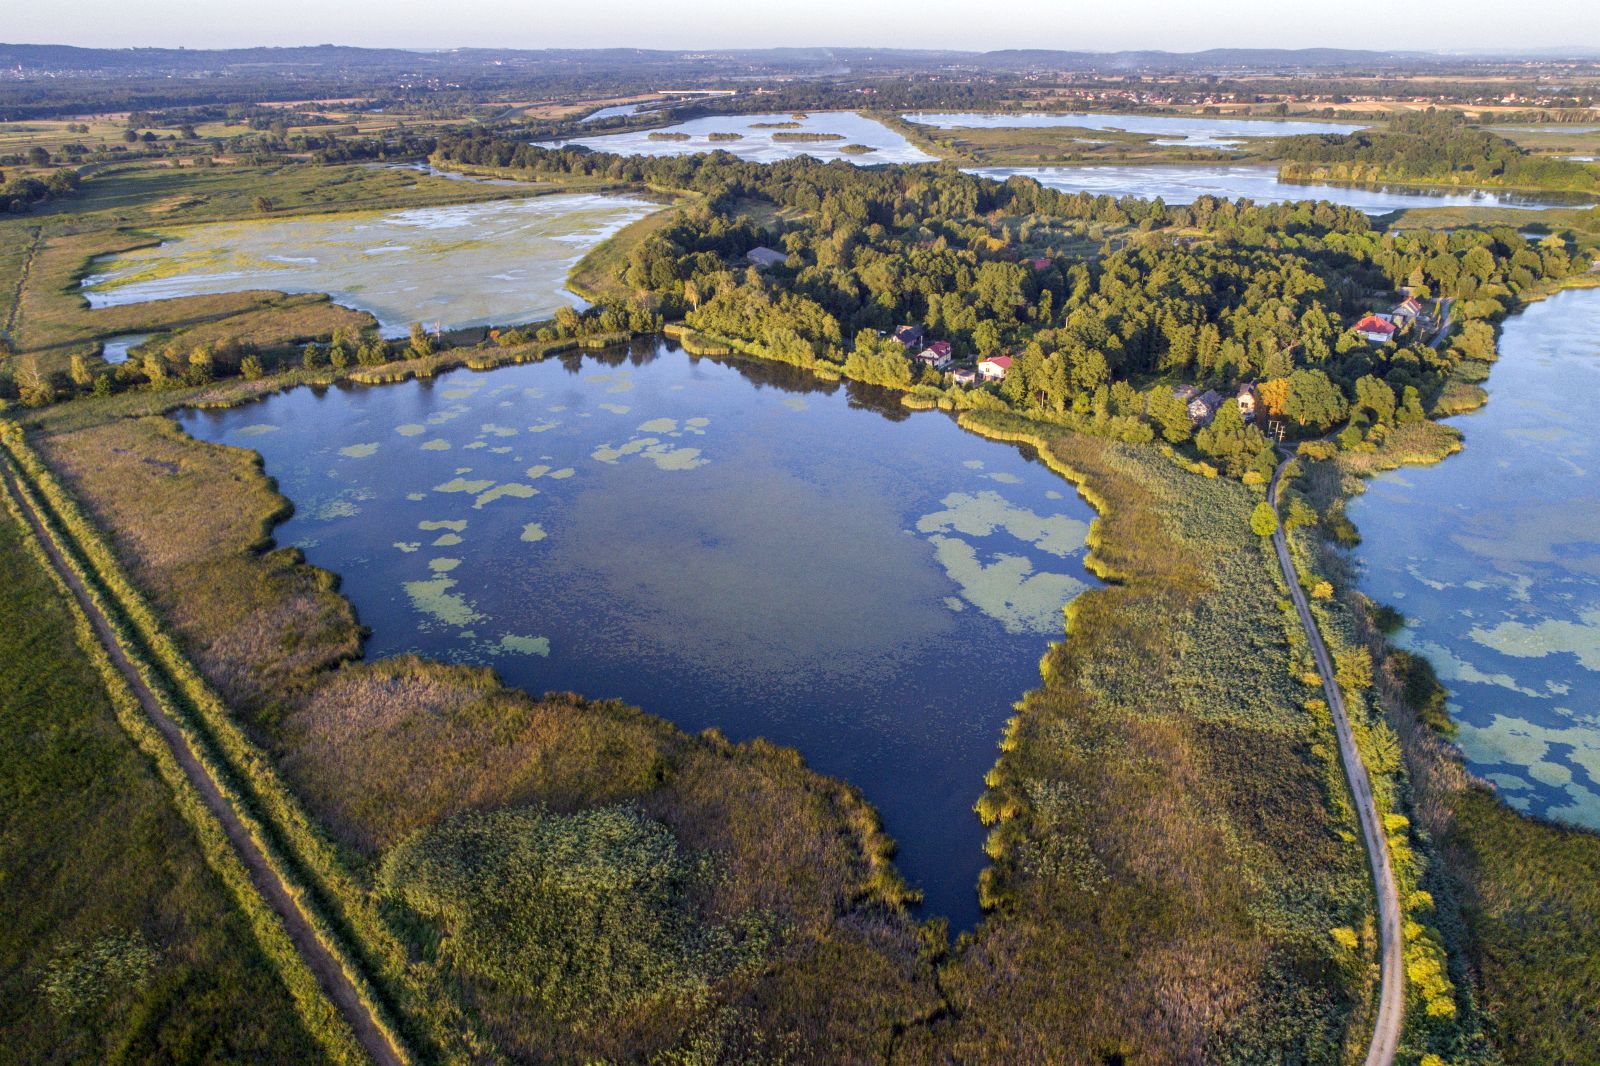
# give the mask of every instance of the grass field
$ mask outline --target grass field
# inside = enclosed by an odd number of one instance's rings
[[[0,694],[0,790],[6,797],[0,864],[5,873],[0,904],[0,1057],[11,1062],[54,1063],[129,1061],[192,1063],[269,1059],[312,1063],[322,1061],[318,1047],[302,1029],[289,997],[171,803],[167,788],[117,724],[101,683],[75,643],[73,627],[56,587],[22,546],[21,531],[9,514],[0,511],[0,617],[0,663],[8,680]],[[63,990],[52,998],[42,986],[52,977]]]

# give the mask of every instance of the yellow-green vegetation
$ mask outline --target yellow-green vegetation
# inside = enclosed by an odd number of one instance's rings
[[[86,625],[73,617],[10,512],[0,512],[0,565],[7,577],[0,591],[0,657],[7,683],[0,695],[0,789],[7,798],[0,864],[6,871],[6,890],[0,898],[0,1057],[11,1062],[55,1063],[109,1061],[212,1062],[222,1060],[324,1061],[324,1054],[297,1018],[291,997],[173,802],[172,794],[119,722],[102,674],[91,664]]]
[[[635,295],[635,287],[624,282],[624,274],[634,250],[651,236],[659,232],[675,219],[676,211],[662,210],[631,223],[587,253],[573,269],[568,279],[567,287],[592,303],[626,301]]]

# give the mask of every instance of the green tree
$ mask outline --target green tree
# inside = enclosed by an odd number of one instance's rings
[[[1162,384],[1151,391],[1148,402],[1148,413],[1160,428],[1163,436],[1168,441],[1175,444],[1188,440],[1192,432],[1192,423],[1186,404],[1168,387]]]
[[[1301,369],[1291,374],[1288,380],[1288,388],[1283,407],[1284,413],[1303,427],[1324,430],[1345,418],[1347,407],[1345,397],[1322,370],[1309,370]]]

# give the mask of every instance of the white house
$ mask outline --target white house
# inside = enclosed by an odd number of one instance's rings
[[[1000,355],[987,358],[977,363],[977,371],[980,377],[989,381],[999,381],[1005,378],[1012,364],[1011,356]]]

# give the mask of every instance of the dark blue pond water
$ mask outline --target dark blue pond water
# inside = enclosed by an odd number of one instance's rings
[[[652,344],[634,350],[379,387],[291,392],[236,411],[186,413],[181,422],[197,438],[258,449],[298,512],[277,534],[344,578],[343,587],[372,631],[369,656],[406,652],[494,666],[509,682],[535,692],[568,690],[631,701],[694,732],[714,725],[735,739],[763,736],[799,749],[813,767],[861,786],[901,845],[900,868],[927,892],[928,908],[963,928],[974,923],[983,831],[972,812],[1013,702],[1037,683],[1039,657],[1062,632],[1062,605],[1092,581],[1081,567],[1090,508],[1024,450],[971,436],[939,412],[911,414],[871,392],[824,384],[762,364],[723,364]]]

